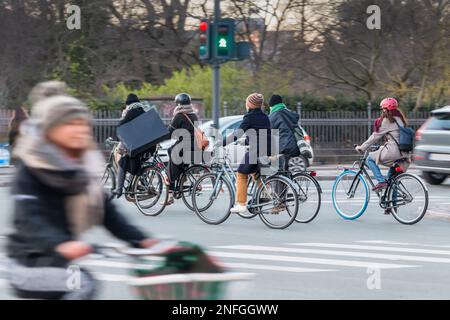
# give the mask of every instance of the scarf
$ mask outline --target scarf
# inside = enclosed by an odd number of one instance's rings
[[[21,135],[14,150],[14,156],[21,160],[37,179],[47,186],[58,191],[64,195],[66,212],[72,233],[77,236],[94,226],[102,223],[104,215],[104,202],[103,188],[101,184],[101,178],[103,173],[104,163],[103,155],[97,150],[92,148],[84,153],[79,161],[69,159],[60,148],[48,141],[44,136],[43,132],[32,119],[24,122],[21,128]]]
[[[275,112],[286,108],[286,105],[284,103],[280,103],[275,105],[271,107],[270,108],[270,113],[268,114],[271,114]]]
[[[177,115],[179,113],[183,113],[187,114],[191,113],[195,113],[194,109],[193,108],[192,104],[188,105],[180,105],[176,106],[173,112],[173,116]]]

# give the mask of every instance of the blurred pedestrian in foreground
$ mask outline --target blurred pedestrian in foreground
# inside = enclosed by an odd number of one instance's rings
[[[23,107],[17,107],[14,111],[13,116],[10,122],[9,127],[9,145],[10,153],[12,154],[14,149],[15,143],[19,135],[20,131],[20,126],[24,121],[28,119],[28,115],[26,111]],[[14,164],[15,160],[12,156],[11,159],[11,164]]]
[[[71,275],[67,270],[72,261],[91,253],[92,249],[90,245],[79,240],[79,236],[92,227],[102,225],[114,235],[136,247],[149,247],[158,241],[149,238],[141,231],[130,224],[126,220],[107,199],[100,182],[104,162],[101,153],[94,148],[90,115],[86,106],[79,100],[66,96],[54,96],[37,102],[32,108],[30,121],[24,122],[28,127],[17,142],[15,153],[19,163],[12,190],[15,202],[14,213],[14,232],[9,236],[7,248],[9,258],[7,272],[8,278],[12,287],[21,298],[62,299],[91,299],[95,293],[96,285],[91,275],[82,268],[79,274],[80,285],[78,289],[68,287],[68,279]]]
[[[31,104],[33,105],[43,99],[54,96],[61,95],[68,95],[68,89],[66,83],[60,81],[53,80],[49,81],[45,81],[40,83],[33,87],[28,97]]]

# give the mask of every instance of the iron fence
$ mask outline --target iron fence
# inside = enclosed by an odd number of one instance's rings
[[[353,145],[361,143],[366,140],[372,130],[373,122],[380,114],[376,112],[350,112],[346,111],[324,112],[320,112],[300,111],[300,123],[310,136],[315,153],[315,163],[336,163],[354,160],[357,156],[353,150]],[[94,121],[94,134],[96,141],[102,149],[104,147],[104,141],[109,137],[116,138],[116,128],[121,115],[121,111],[97,111],[92,114]],[[0,110],[0,144],[7,141],[8,124],[13,112],[9,110]],[[429,112],[421,112],[417,113],[410,113],[407,115],[411,127],[417,130],[425,121],[429,116]],[[166,124],[170,122],[170,119],[162,119]],[[201,119],[205,121],[209,119]]]

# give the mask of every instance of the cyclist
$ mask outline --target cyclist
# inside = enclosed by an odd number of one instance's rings
[[[275,94],[269,99],[270,115],[270,120],[272,129],[279,129],[279,151],[283,156],[280,157],[280,166],[284,171],[288,171],[289,159],[300,155],[300,153],[294,133],[291,128],[298,126],[299,116],[298,114],[288,110],[285,104],[284,104],[280,95]]]
[[[231,213],[244,213],[247,209],[247,193],[248,175],[254,175],[259,169],[256,159],[263,156],[269,156],[271,148],[271,136],[270,134],[271,126],[269,118],[262,110],[264,100],[264,96],[259,93],[253,93],[248,96],[246,100],[246,113],[239,128],[229,135],[223,138],[223,140],[217,144],[225,146],[240,138],[246,132],[253,129],[257,139],[250,144],[250,138],[247,134],[246,140],[246,144],[249,145],[249,149],[245,154],[244,158],[237,171],[236,191],[236,197],[235,204],[231,209]],[[267,147],[265,151],[262,147],[263,144]],[[265,142],[261,139],[267,138]]]
[[[14,214],[14,229],[8,240],[7,248],[8,256],[7,276],[12,287],[20,298],[47,299],[91,299],[95,293],[96,285],[91,275],[82,269],[77,273],[78,285],[75,289],[67,285],[71,275],[67,269],[73,261],[92,252],[91,246],[79,239],[84,232],[97,225],[103,226],[115,236],[137,247],[149,247],[157,242],[129,223],[106,197],[100,182],[102,174],[104,161],[101,152],[94,147],[91,119],[88,108],[80,101],[70,96],[55,96],[41,100],[32,107],[31,118],[23,124],[29,127],[16,143],[15,155],[19,162],[11,193],[15,199]]]
[[[382,174],[378,164],[390,167],[398,160],[405,159],[400,164],[400,165],[405,173],[411,162],[410,153],[400,151],[398,145],[400,134],[399,126],[406,126],[408,123],[406,117],[398,108],[398,103],[396,99],[388,97],[382,100],[380,104],[381,112],[381,116],[377,119],[375,121],[373,134],[362,145],[355,148],[358,152],[365,152],[372,145],[384,138],[385,142],[378,150],[370,153],[367,163],[379,183],[373,188],[373,191],[379,190],[387,187],[387,182],[386,177]],[[391,173],[391,169],[388,174],[388,177]]]
[[[178,140],[169,150],[169,177],[170,181],[169,186],[169,194],[167,201],[164,205],[169,205],[173,204],[174,200],[175,183],[184,171],[186,165],[192,164],[197,161],[195,154],[202,154],[195,142],[195,123],[199,120],[193,108],[190,95],[186,93],[181,93],[176,96],[174,101],[176,106],[174,110],[172,119],[169,128],[170,135]],[[186,129],[189,136],[188,141],[183,142],[186,137]]]
[[[112,191],[114,196],[120,198],[123,192],[123,188],[125,180],[126,175],[127,171],[134,175],[138,175],[140,170],[143,159],[142,155],[137,155],[133,157],[129,156],[125,147],[122,141],[117,148],[120,158],[118,161],[119,166],[117,177],[117,185],[116,189]],[[143,106],[140,102],[139,98],[134,94],[130,93],[126,100],[126,107],[122,113],[122,117],[119,123],[119,126],[131,121],[145,112]],[[152,147],[148,152],[153,153],[156,147]]]

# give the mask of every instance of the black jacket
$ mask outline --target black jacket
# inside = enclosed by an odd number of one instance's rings
[[[279,129],[279,153],[284,154],[290,156],[299,156],[299,151],[294,133],[292,132],[291,127],[298,127],[299,115],[287,109],[283,109],[272,113],[269,117],[270,119],[272,129]],[[288,120],[290,124],[290,127],[287,122]]]
[[[69,262],[55,251],[55,247],[64,242],[74,240],[74,236],[70,231],[65,208],[65,200],[68,194],[62,194],[60,190],[53,189],[36,178],[26,166],[20,163],[13,183],[12,192],[15,202],[13,222],[15,231],[9,237],[7,247],[8,255],[23,265],[32,266],[46,266],[63,267]],[[125,241],[134,246],[138,246],[139,242],[148,237],[142,232],[127,221],[105,197],[105,212],[103,226],[116,237]]]
[[[168,128],[171,136],[172,136],[173,132],[178,129],[184,129],[188,131],[190,135],[191,145],[192,149],[190,150],[195,150],[194,148],[196,147],[195,142],[194,128],[192,124],[195,124],[196,121],[198,121],[198,116],[197,118],[196,114],[190,113],[189,114],[177,113],[173,118]],[[174,138],[178,139],[177,140],[177,144],[184,140],[182,136],[175,135]],[[186,118],[189,117],[190,121]]]
[[[126,155],[122,156],[119,161],[119,165],[123,170],[132,174],[133,175],[139,175],[141,171],[142,163],[146,160],[141,153],[133,157]],[[118,127],[131,121],[137,117],[145,113],[144,109],[142,107],[138,107],[129,110],[126,114],[123,119],[120,120]],[[153,154],[156,148],[156,146],[145,152],[148,153]]]
[[[244,159],[238,168],[238,172],[246,174],[257,172],[258,168],[257,164],[251,162],[258,157],[271,155],[271,126],[269,118],[260,108],[256,109],[250,109],[247,114],[244,115],[242,123],[238,129],[242,130],[241,133],[253,129],[256,131],[256,136],[257,144],[250,140],[248,135],[246,138],[246,143],[249,147]],[[233,139],[237,139],[242,135],[236,134],[232,134],[223,138],[223,145],[227,145],[233,141]],[[267,147],[264,151],[261,147],[264,137],[266,140],[266,145]],[[266,135],[261,135],[261,130],[266,130]]]
[[[176,130],[180,129],[184,129],[188,131],[190,135],[190,151],[201,151],[197,146],[195,141],[195,137],[193,123],[195,126],[195,122],[199,120],[196,114],[190,113],[189,114],[177,113],[173,118],[168,128],[171,138],[177,139],[176,143],[169,149],[169,153],[172,158],[172,152],[176,145],[180,144],[183,140],[183,136],[177,134]],[[194,163],[195,161],[194,152],[191,152],[191,157],[188,163]],[[179,156],[183,157],[183,152],[182,149],[179,153]],[[186,118],[189,117],[190,121]]]

